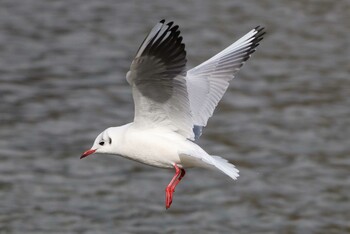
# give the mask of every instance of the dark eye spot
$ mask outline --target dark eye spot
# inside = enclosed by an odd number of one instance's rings
[[[109,139],[109,144],[113,143],[112,142],[112,139],[110,137]]]
[[[102,141],[98,143],[100,144],[99,145],[103,146],[104,144],[104,142]]]

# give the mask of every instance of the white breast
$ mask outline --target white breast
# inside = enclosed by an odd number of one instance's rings
[[[120,143],[119,149],[119,153],[124,157],[146,164],[157,167],[166,168],[172,168],[174,163],[181,164],[179,155],[178,153],[180,148],[186,144],[186,139],[180,135],[174,132],[169,132],[168,130],[156,129],[139,129],[133,126],[131,126],[125,133],[123,138]]]

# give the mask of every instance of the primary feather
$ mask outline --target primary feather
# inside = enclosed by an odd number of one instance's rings
[[[182,38],[177,26],[173,26],[172,22],[166,24],[162,21],[154,27],[141,45],[127,75],[127,79],[132,88],[133,95],[135,106],[135,114],[134,123],[137,125],[150,127],[154,126],[168,128],[180,134],[189,139],[194,139],[193,124],[187,90],[185,77],[186,71],[186,55],[185,46],[182,42]]]
[[[212,116],[215,109],[225,92],[230,82],[255,50],[259,43],[265,33],[262,27],[257,27],[221,52],[187,72],[187,77],[186,77],[193,123],[196,139],[198,139],[202,132],[202,128],[206,126],[208,119]]]

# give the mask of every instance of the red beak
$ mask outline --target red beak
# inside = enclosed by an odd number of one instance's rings
[[[96,149],[91,149],[86,151],[81,155],[80,159],[84,158],[90,155],[91,154],[95,153]]]

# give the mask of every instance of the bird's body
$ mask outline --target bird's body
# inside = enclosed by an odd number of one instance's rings
[[[188,148],[195,144],[182,136],[167,129],[150,128],[139,128],[133,123],[131,123],[120,127],[110,128],[106,131],[111,131],[111,136],[113,139],[113,134],[118,133],[122,131],[122,135],[117,134],[120,140],[115,149],[115,153],[132,160],[152,166],[163,168],[173,168],[175,163],[181,167],[192,167],[195,165],[186,164],[186,162],[181,162],[179,150]]]
[[[212,115],[216,106],[225,92],[230,81],[245,62],[255,50],[264,33],[263,28],[257,27],[221,52],[193,69],[186,71],[186,52],[178,26],[173,26],[172,22],[166,24],[163,19],[153,28],[141,45],[131,65],[130,70],[127,74],[126,79],[131,86],[135,105],[135,116],[133,122],[119,127],[110,127],[97,136],[91,149],[85,152],[81,158],[94,153],[105,153],[118,155],[145,164],[161,168],[175,168],[176,172],[166,191],[166,208],[170,207],[174,190],[176,186],[185,175],[184,168],[199,167],[217,169],[234,179],[238,177],[238,170],[226,160],[218,156],[211,156],[194,142],[202,135],[202,130],[206,125],[208,120]]]
[[[111,137],[113,138],[115,133],[119,133],[122,132],[122,134],[116,134],[119,140],[115,149],[115,153],[129,159],[160,168],[173,168],[174,163],[182,166],[178,152],[180,149],[189,145],[188,140],[182,136],[166,129],[150,128],[139,128],[133,123],[131,123],[120,127],[109,128],[107,131],[111,132]]]
[[[112,151],[117,155],[148,165],[161,168],[174,168],[174,164],[178,165],[181,168],[201,167],[208,168],[212,168],[216,166],[210,160],[212,157],[205,152],[200,146],[177,133],[165,128],[140,128],[133,123],[130,123],[119,127],[112,127],[105,130],[105,136],[109,137],[117,142],[105,153]],[[237,174],[234,176],[238,178],[238,170],[234,170]],[[104,153],[102,150],[100,153]]]

